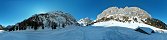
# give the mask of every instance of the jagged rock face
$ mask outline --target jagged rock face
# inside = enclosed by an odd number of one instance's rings
[[[167,25],[161,21],[157,19],[153,18],[145,11],[137,7],[129,7],[121,8],[115,7],[111,7],[105,10],[100,14],[98,15],[96,21],[92,23],[93,25],[93,23],[106,21],[113,20],[121,22],[133,22],[144,23],[158,28],[163,29],[167,29]]]
[[[99,21],[106,21],[112,19],[117,21],[126,22],[132,22],[130,21],[141,22],[139,23],[143,22],[140,20],[144,20],[148,18],[151,18],[151,15],[150,15],[145,11],[144,10],[137,7],[129,7],[121,8],[115,7],[111,7],[105,10],[100,14],[98,15],[96,20]]]
[[[41,29],[48,28],[56,29],[59,28],[64,28],[68,25],[74,25],[78,26],[79,25],[74,17],[67,13],[61,12],[62,11],[58,11],[54,12],[50,12],[42,14],[38,14],[34,15],[31,17],[21,22],[16,24],[15,26],[14,24],[12,28],[9,28],[9,31],[18,30],[32,29],[38,30],[36,29],[41,28],[43,28]]]
[[[141,19],[147,18],[151,18],[151,16],[145,11],[144,10],[137,7],[129,7],[121,8],[115,7],[111,7],[105,10],[100,14],[97,16],[97,19],[100,19],[104,17],[113,16],[115,18],[122,18],[124,16],[131,17],[129,18],[137,17]]]
[[[0,26],[0,30],[3,30],[3,26],[1,24]]]

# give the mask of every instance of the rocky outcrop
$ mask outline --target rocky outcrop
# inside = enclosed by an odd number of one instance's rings
[[[144,10],[137,7],[129,7],[121,8],[115,7],[111,7],[107,9],[102,12],[102,13],[97,16],[97,19],[100,19],[104,17],[108,17],[113,16],[113,18],[120,18],[120,19],[124,16],[126,16],[130,18],[139,17],[137,18],[143,19],[147,18],[151,18],[151,15],[149,14],[145,11]]]

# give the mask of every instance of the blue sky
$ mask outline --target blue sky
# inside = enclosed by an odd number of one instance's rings
[[[9,25],[16,24],[14,23],[20,22],[29,17],[35,14],[43,12],[53,11],[57,10],[66,12],[72,14],[78,21],[81,17],[82,18],[88,17],[92,19],[96,19],[96,16],[101,13],[101,12],[109,7],[115,6],[118,7],[123,7],[127,6],[132,7],[132,6],[139,7],[143,9],[148,12],[148,13],[152,15],[152,17],[162,20],[162,21],[167,23],[167,7],[166,9],[167,5],[166,0],[46,0],[48,1],[44,0],[0,0],[0,24],[5,25],[3,26]]]

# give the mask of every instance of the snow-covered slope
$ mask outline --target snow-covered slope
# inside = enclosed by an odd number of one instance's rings
[[[131,26],[140,26],[138,25],[143,26],[150,26],[162,29],[166,29],[165,30],[167,29],[167,25],[160,20],[153,18],[152,18],[150,14],[149,14],[145,11],[144,10],[137,7],[129,7],[121,8],[115,7],[111,7],[105,10],[100,14],[98,15],[96,20],[94,21],[96,22],[90,23],[92,24],[96,23],[94,24],[97,25],[95,24],[99,22],[103,22],[107,21],[108,22],[109,20],[109,23],[105,24],[101,23],[102,24],[97,24],[98,25],[103,25],[108,26],[112,25],[117,26],[128,26],[126,25]],[[113,21],[110,23],[110,20],[114,20]]]
[[[29,18],[24,20],[25,21],[23,21],[11,26],[7,26],[7,29],[10,31],[21,30],[32,29],[36,30],[41,29],[48,29],[46,28],[54,29],[58,29],[67,27],[69,25],[79,25],[75,18],[71,15],[67,13],[60,11],[54,11],[52,12],[44,13],[40,14],[36,14]]]
[[[68,27],[63,29],[50,30],[42,31],[20,31],[6,32],[0,33],[1,37],[0,35],[0,40],[166,40],[167,38],[167,34],[156,33],[149,35],[148,35],[135,31],[134,30],[129,28],[116,26],[108,27],[98,27],[92,26],[84,27],[70,26],[72,27]]]
[[[95,23],[91,26],[99,26],[108,27],[117,26],[124,27],[128,28],[135,29],[139,27],[145,27],[150,28],[157,32],[162,33],[166,33],[167,31],[167,30],[157,28],[143,23],[133,22],[128,23],[130,22],[119,22],[114,20],[110,20],[110,21],[101,22]]]

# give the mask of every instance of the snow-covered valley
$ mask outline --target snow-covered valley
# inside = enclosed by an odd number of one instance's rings
[[[133,30],[133,29],[122,27],[116,26],[110,27],[94,26],[82,27],[72,26],[74,27],[70,27],[58,30],[51,30],[35,31],[20,31],[6,32],[0,33],[1,37],[0,35],[0,40],[166,40],[167,38],[167,34],[165,33],[154,33],[150,35],[144,34]]]

